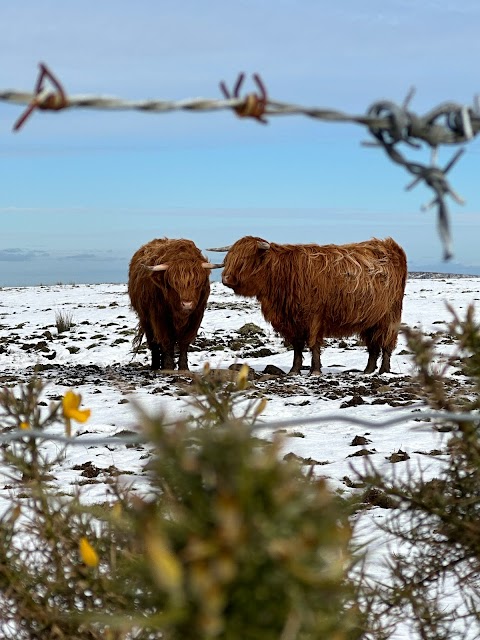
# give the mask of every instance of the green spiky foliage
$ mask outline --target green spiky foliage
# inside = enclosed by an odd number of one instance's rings
[[[148,464],[148,479],[138,493],[110,483],[110,498],[104,505],[86,505],[81,489],[61,489],[55,477],[58,462],[69,456],[71,444],[60,447],[28,437],[28,429],[47,431],[76,419],[87,420],[87,412],[78,409],[80,397],[69,397],[70,415],[64,402],[41,403],[43,385],[38,381],[0,395],[0,418],[6,427],[21,427],[26,436],[0,448],[0,462],[11,483],[10,500],[5,502],[0,527],[0,636],[18,640],[109,640],[181,640],[240,639],[279,640],[360,639],[365,619],[347,576],[353,564],[347,506],[328,489],[325,481],[305,476],[297,462],[282,460],[282,441],[265,442],[252,435],[252,426],[265,402],[242,405],[240,395],[248,383],[244,369],[230,382],[198,381],[195,418],[170,425],[160,416],[139,415],[152,457]]]
[[[408,622],[420,637],[435,640],[458,640],[468,637],[480,637],[480,491],[480,419],[478,414],[480,385],[480,328],[471,306],[462,318],[450,308],[453,318],[447,328],[447,335],[453,339],[453,351],[446,361],[439,363],[435,341],[416,331],[406,330],[408,346],[414,354],[418,377],[430,408],[441,411],[455,412],[454,417],[440,423],[442,432],[446,430],[443,464],[437,466],[435,477],[411,466],[405,475],[398,474],[388,481],[369,461],[362,479],[368,486],[376,488],[392,501],[393,507],[383,525],[397,551],[389,554],[385,564],[384,581],[374,589],[377,604],[376,608],[396,623]],[[461,398],[451,392],[448,375],[454,366],[457,374],[464,376],[464,392]]]

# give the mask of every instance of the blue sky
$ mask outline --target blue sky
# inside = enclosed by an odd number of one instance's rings
[[[406,248],[411,270],[427,269],[479,273],[480,199],[478,184],[479,143],[473,140],[449,175],[453,187],[467,200],[463,207],[449,200],[455,256],[451,263],[443,263],[435,211],[421,212],[420,207],[432,197],[422,185],[407,193],[404,188],[412,178],[379,150],[360,146],[369,135],[357,125],[329,124],[297,116],[272,118],[267,127],[227,112],[156,114],[70,110],[56,113],[35,113],[18,134],[10,130],[23,108],[1,103],[0,286],[60,282],[126,282],[129,258],[140,245],[155,237],[189,237],[201,248],[230,243],[247,233],[280,242],[341,243],[391,235]],[[220,97],[219,80],[231,86],[239,72],[260,73],[273,99],[363,113],[378,98],[401,102],[412,85],[418,89],[410,107],[421,114],[447,100],[470,105],[480,88],[472,65],[480,53],[480,4],[472,0],[455,3],[442,0],[345,0],[337,3],[308,0],[249,0],[234,2],[84,0],[80,3],[26,0],[3,2],[0,11],[0,89],[30,90],[35,82],[38,61],[44,61],[62,81],[68,93],[113,95],[134,99],[159,98]],[[445,164],[457,148],[442,149],[439,164]],[[424,161],[427,154],[404,150],[411,160]],[[248,79],[245,90],[254,88]]]

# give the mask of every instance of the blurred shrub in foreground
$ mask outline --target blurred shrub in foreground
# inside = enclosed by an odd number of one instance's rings
[[[195,420],[169,425],[160,417],[141,417],[154,456],[149,463],[149,481],[141,498],[112,483],[110,503],[91,507],[83,504],[80,490],[74,495],[59,491],[52,479],[57,464],[66,456],[66,449],[54,449],[27,435],[30,428],[45,430],[59,422],[71,429],[71,421],[87,421],[90,413],[80,408],[81,398],[70,390],[62,401],[40,411],[39,403],[43,386],[37,379],[16,391],[7,388],[0,393],[0,415],[4,428],[22,428],[25,437],[0,448],[0,464],[11,488],[11,501],[4,505],[0,525],[0,636],[17,640],[103,639],[226,640],[336,640],[361,638],[361,619],[353,588],[346,578],[353,562],[350,549],[351,535],[346,506],[319,480],[303,475],[297,462],[280,460],[280,439],[267,443],[252,436],[251,424],[265,404],[260,400],[256,408],[249,404],[241,418],[235,419],[232,407],[247,384],[245,372],[241,370],[235,382],[227,384],[200,381],[197,407],[204,408]]]
[[[449,429],[446,451],[435,477],[411,466],[406,475],[395,475],[389,480],[369,462],[362,480],[369,486],[377,489],[397,507],[391,510],[383,525],[397,551],[389,554],[384,565],[384,579],[373,588],[376,611],[396,623],[406,620],[416,631],[420,639],[449,640],[480,637],[480,415],[480,325],[475,321],[473,308],[469,307],[463,320],[450,308],[453,317],[446,334],[453,339],[453,351],[447,361],[440,364],[436,352],[436,341],[412,330],[406,330],[408,346],[415,355],[418,376],[427,401],[432,409],[454,411],[458,417],[442,423],[442,431]],[[466,378],[462,397],[452,396],[446,375],[453,366]]]

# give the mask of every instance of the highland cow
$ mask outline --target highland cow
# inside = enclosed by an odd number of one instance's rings
[[[294,354],[291,374],[301,373],[302,353],[306,344],[311,350],[310,374],[320,374],[321,368],[320,349],[324,338],[357,335],[365,342],[368,350],[368,361],[364,373],[371,373],[375,371],[380,352],[382,357],[379,373],[390,372],[390,358],[397,341],[407,274],[406,252],[392,239],[372,239],[368,241],[343,245],[302,245],[270,243],[258,237],[247,236],[240,239],[231,246],[219,250],[227,251],[221,282],[239,295],[258,298],[263,316],[284,339],[293,346]]]
[[[188,370],[188,348],[196,336],[204,314],[210,290],[209,277],[210,269],[220,266],[209,263],[190,239],[153,239],[136,251],[130,262],[128,288],[131,304],[139,319],[137,334],[134,340],[134,346],[138,348],[145,334],[151,353],[151,369],[174,369],[175,365],[174,357],[176,345],[179,352],[178,369]]]

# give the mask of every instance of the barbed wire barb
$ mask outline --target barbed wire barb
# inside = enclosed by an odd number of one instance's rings
[[[263,124],[269,123],[264,117],[266,105],[268,100],[266,88],[263,82],[258,74],[253,74],[253,78],[259,91],[259,94],[251,93],[246,96],[244,104],[233,109],[239,117],[251,117],[256,119]],[[246,75],[242,71],[238,76],[231,95],[224,81],[220,81],[220,88],[226,99],[239,98],[239,91]]]
[[[18,131],[33,112],[37,108],[41,109],[58,110],[65,108],[68,102],[65,92],[60,82],[44,63],[39,63],[39,74],[35,86],[33,98],[24,113],[18,118],[13,127],[13,131]],[[45,80],[49,80],[55,88],[57,92],[52,92],[44,88]]]

